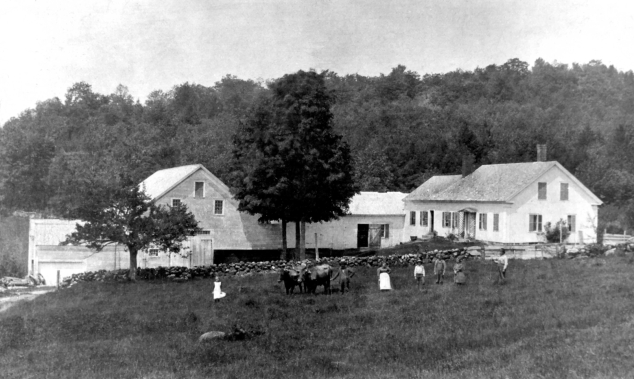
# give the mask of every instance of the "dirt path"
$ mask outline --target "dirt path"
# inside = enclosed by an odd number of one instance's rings
[[[10,296],[0,298],[0,313],[5,311],[15,305],[22,301],[28,301],[32,300],[41,295],[55,290],[55,288],[48,288],[44,289],[35,289],[29,292],[19,292],[11,293],[10,290],[6,290],[12,295]]]

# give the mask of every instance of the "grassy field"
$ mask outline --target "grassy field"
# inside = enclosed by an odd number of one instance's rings
[[[428,283],[422,292],[415,288],[412,268],[393,268],[392,280],[395,291],[378,293],[374,268],[359,268],[352,282],[352,292],[344,295],[284,295],[275,275],[223,278],[223,289],[229,296],[215,304],[211,298],[212,280],[186,282],[84,283],[63,291],[46,294],[0,313],[0,377],[14,378],[400,378],[634,378],[634,260],[628,257],[612,257],[600,260],[510,261],[508,282],[495,285],[495,268],[491,262],[467,262],[468,285],[459,288],[448,281],[442,286],[430,283],[431,266],[427,265]],[[234,325],[263,334],[241,341],[218,340],[202,344],[196,341],[202,333],[214,330],[229,332]]]

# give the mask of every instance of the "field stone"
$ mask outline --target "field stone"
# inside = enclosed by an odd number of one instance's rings
[[[605,256],[614,255],[616,252],[616,248],[612,248],[610,249],[605,252]]]
[[[225,337],[226,333],[219,331],[211,331],[206,333],[205,333],[199,337],[199,342],[206,342],[211,341],[215,339],[221,339]]]

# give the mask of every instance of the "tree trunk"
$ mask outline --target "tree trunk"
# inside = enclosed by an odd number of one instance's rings
[[[283,219],[282,222],[282,245],[281,260],[288,260],[287,251],[287,233],[286,229],[287,223],[285,219]]]
[[[129,266],[129,280],[132,281],[136,281],[137,258],[137,256],[138,252],[136,248],[132,248],[128,246],[129,255],[130,259]]]
[[[306,224],[304,220],[303,219],[300,223],[300,248],[299,252],[300,256],[300,260],[302,260],[306,259]]]
[[[301,236],[300,229],[300,221],[295,221],[295,241],[294,258],[295,260],[300,259],[300,234]]]

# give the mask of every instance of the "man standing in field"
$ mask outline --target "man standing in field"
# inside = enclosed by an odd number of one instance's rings
[[[332,281],[339,280],[341,294],[344,294],[346,287],[349,293],[350,290],[350,279],[354,276],[355,272],[348,268],[346,264],[342,262],[340,269],[332,279]]]
[[[436,256],[436,257],[434,261],[434,275],[436,276],[437,280],[436,279],[436,284],[443,284],[443,280],[446,268],[446,264],[440,253]]]
[[[508,265],[508,258],[505,253],[505,249],[503,247],[500,252],[500,256],[495,260],[498,268],[498,280],[505,281],[506,277],[505,273]]]

